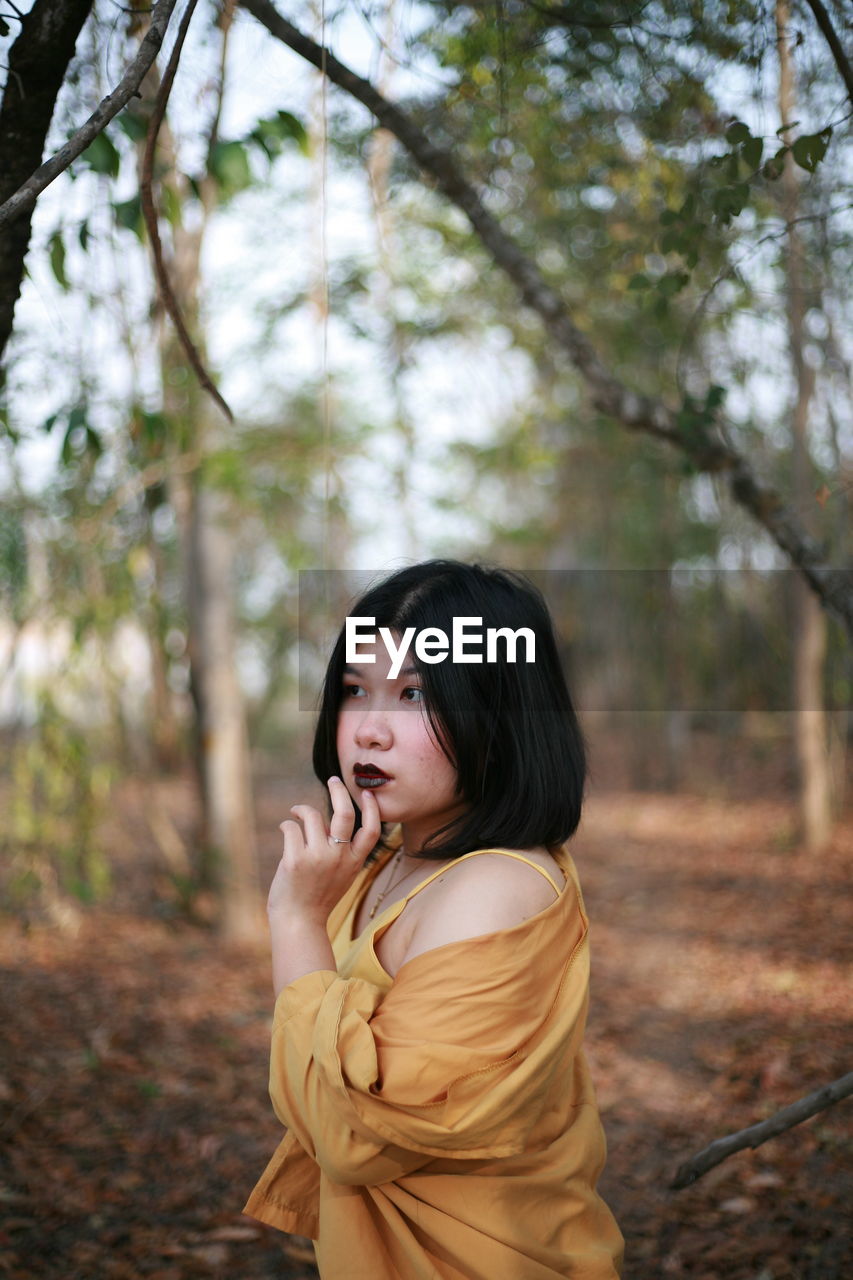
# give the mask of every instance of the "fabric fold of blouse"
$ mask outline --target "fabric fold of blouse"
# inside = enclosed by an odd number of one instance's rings
[[[289,1131],[245,1208],[248,1213],[277,1227],[320,1238],[318,1255],[324,1280],[379,1280],[383,1277],[585,1277],[589,1280],[617,1276],[622,1237],[594,1187],[604,1159],[604,1141],[581,1045],[587,1005],[589,968],[587,928],[573,863],[560,851],[567,886],[551,906],[513,928],[442,946],[406,962],[392,982],[377,963],[371,937],[355,964],[304,976],[282,990],[275,1005],[269,1089],[276,1114]],[[364,886],[364,872],[329,922],[335,942]],[[575,947],[565,945],[577,935],[578,908],[585,927]]]

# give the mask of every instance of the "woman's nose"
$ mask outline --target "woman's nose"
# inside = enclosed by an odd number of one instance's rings
[[[391,740],[391,730],[388,718],[384,713],[374,710],[365,713],[357,724],[355,732],[355,740],[358,745],[364,747],[377,747],[381,749],[389,747]]]

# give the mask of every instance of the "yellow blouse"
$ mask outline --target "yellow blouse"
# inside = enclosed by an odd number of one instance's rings
[[[269,1088],[276,1116],[289,1128],[244,1210],[269,1225],[314,1238],[322,1280],[608,1280],[619,1275],[623,1241],[615,1221],[594,1188],[605,1156],[604,1138],[581,1044],[588,1001],[588,923],[573,862],[565,848],[554,855],[567,881],[551,906],[511,928],[438,947],[406,962],[393,980],[381,967],[373,943],[428,880],[380,914],[358,939],[352,937],[354,917],[367,887],[395,850],[363,871],[328,920],[338,972],[320,971],[303,976],[281,991],[275,1006]],[[583,935],[571,950],[565,941],[575,936],[578,906],[583,920]],[[467,854],[503,853],[541,867],[514,851],[495,849]]]

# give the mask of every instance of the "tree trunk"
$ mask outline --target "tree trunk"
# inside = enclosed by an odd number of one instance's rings
[[[198,495],[196,534],[196,570],[199,576],[197,625],[201,641],[202,667],[200,686],[202,709],[202,738],[208,834],[221,910],[220,921],[223,934],[230,941],[248,940],[257,935],[257,883],[248,740],[243,696],[237,672],[234,603],[234,533],[230,525],[227,498],[216,491],[201,489]]]
[[[181,766],[181,735],[175,708],[174,695],[169,685],[168,672],[168,659],[165,647],[165,635],[166,629],[161,600],[164,577],[163,555],[152,534],[149,538],[149,549],[152,559],[155,598],[151,601],[146,619],[151,668],[151,706],[150,749],[156,771],[166,774],[175,773]]]
[[[800,830],[806,847],[815,853],[825,847],[831,834],[831,792],[827,726],[823,698],[823,677],[826,648],[826,617],[812,593],[798,577],[794,584],[794,690],[795,736],[799,781]],[[804,358],[806,297],[803,247],[796,223],[799,211],[798,177],[790,151],[785,157],[782,185],[783,212],[788,226],[786,249],[787,301],[790,349],[796,382],[796,396],[792,418],[793,497],[795,505],[803,516],[812,508],[814,486],[811,475],[807,433],[809,410],[814,387],[814,373]],[[795,117],[794,75],[788,40],[789,10],[787,0],[776,0],[776,23],[779,58],[779,107],[784,138]]]
[[[9,52],[7,77],[0,114],[0,203],[7,199],[40,165],[57,98],[74,54],[77,39],[92,7],[93,0],[37,0],[21,21],[21,29]],[[20,290],[31,231],[32,212],[21,216],[0,231],[0,358],[11,334],[15,307]]]
[[[194,769],[201,817],[195,873],[200,886],[215,890],[220,930],[227,941],[242,941],[257,936],[257,877],[249,748],[244,699],[237,672],[234,561],[234,538],[226,495],[204,488],[199,471],[176,468],[170,479],[170,496],[175,509],[184,564],[184,587],[192,697],[195,714]],[[160,349],[164,408],[171,425],[171,445],[175,454],[203,456],[213,448],[215,428],[207,421],[208,406],[187,367],[185,354],[165,315],[161,317]],[[188,327],[204,360],[204,343],[199,331],[200,262],[206,219],[215,204],[215,189],[208,179],[201,189],[205,216],[198,228],[189,231],[178,221],[174,227],[172,253],[168,269]],[[158,141],[160,188],[171,185],[178,208],[186,192],[175,169],[173,144],[165,120]],[[156,96],[157,78],[149,75],[144,87],[147,95]]]

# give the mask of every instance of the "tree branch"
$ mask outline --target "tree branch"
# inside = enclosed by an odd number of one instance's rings
[[[164,115],[189,25],[198,0],[188,0],[169,62],[158,91],[148,128],[141,168],[140,195],[141,207],[151,243],[153,262],[162,300],[167,311],[175,326],[180,342],[201,385],[211,396],[229,420],[234,421],[233,413],[213,382],[188,331],[165,265],[152,189],[153,161],[157,138]]]
[[[279,39],[364,105],[384,128],[392,132],[444,195],[463,211],[496,264],[514,281],[524,302],[539,314],[551,339],[564,350],[588,384],[595,406],[627,429],[658,437],[683,452],[697,470],[727,475],[734,499],[752,514],[805,577],[826,608],[840,618],[853,641],[853,571],[826,567],[824,549],[801,528],[778,494],[758,480],[746,459],[706,426],[687,433],[679,428],[676,415],[663,401],[632,392],[611,374],[586,336],[576,327],[561,296],[544,279],[535,264],[500,226],[448,151],[437,148],[401,108],[387,100],[371,83],[354,73],[331,53],[280,15],[269,0],[241,0],[242,6]]]
[[[806,0],[814,14],[815,19],[828,44],[839,71],[846,86],[848,95],[853,103],[853,68],[845,53],[828,13],[821,0]]]
[[[764,1121],[713,1142],[679,1167],[670,1186],[674,1190],[684,1189],[733,1154],[748,1147],[754,1149],[768,1140],[788,1130],[853,1093],[853,1070],[833,1082],[803,1097]]]
[[[136,55],[116,88],[104,98],[94,112],[54,156],[40,166],[0,207],[0,228],[4,227],[32,209],[39,194],[84,151],[136,92],[159,52],[176,0],[158,0],[152,14],[151,23]]]

